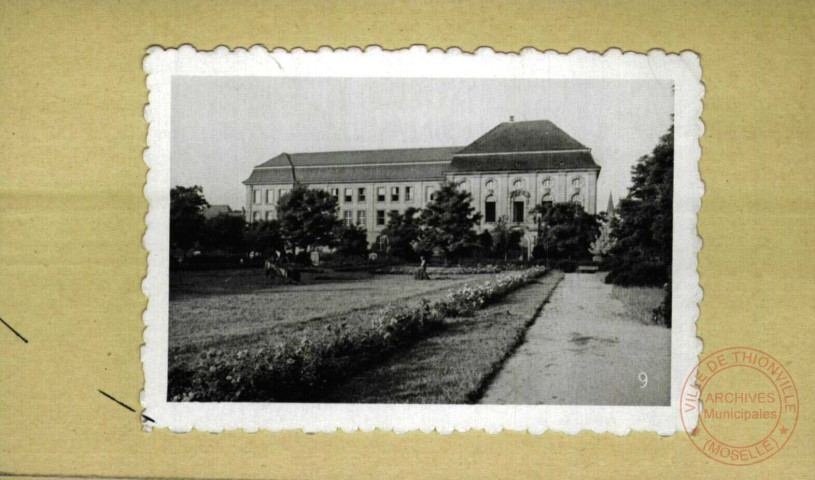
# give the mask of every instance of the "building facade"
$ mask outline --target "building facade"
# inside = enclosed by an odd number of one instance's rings
[[[550,121],[503,122],[467,146],[453,147],[281,154],[254,168],[249,178],[245,180],[247,221],[271,220],[276,218],[276,204],[279,198],[292,188],[294,177],[303,184],[330,192],[338,201],[340,219],[366,228],[369,242],[375,242],[386,225],[390,211],[404,212],[408,207],[423,208],[443,182],[451,181],[472,194],[475,210],[481,213],[480,230],[491,229],[502,217],[511,228],[524,230],[530,243],[536,238],[537,225],[529,210],[543,202],[577,202],[589,213],[596,214],[596,189],[600,166],[595,163],[590,150]]]

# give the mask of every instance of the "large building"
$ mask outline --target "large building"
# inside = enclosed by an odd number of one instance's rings
[[[595,163],[590,150],[549,121],[503,122],[467,146],[452,147],[281,154],[255,167],[248,179],[243,182],[246,187],[246,213],[248,221],[269,220],[276,218],[276,201],[293,186],[293,173],[302,184],[328,191],[338,199],[340,216],[343,220],[367,228],[369,242],[374,242],[385,227],[389,211],[402,211],[410,207],[422,208],[429,202],[443,181],[451,181],[472,194],[475,208],[481,215],[481,229],[490,229],[502,216],[512,228],[526,230],[531,241],[538,226],[528,211],[541,202],[577,202],[590,214],[596,213],[596,187],[600,166]]]

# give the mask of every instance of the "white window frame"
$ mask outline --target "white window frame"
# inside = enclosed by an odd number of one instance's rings
[[[254,189],[253,192],[253,202],[256,206],[262,203],[263,194],[261,189]]]

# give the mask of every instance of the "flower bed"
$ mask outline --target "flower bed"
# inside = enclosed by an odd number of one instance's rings
[[[545,268],[537,267],[517,273],[502,275],[493,280],[472,286],[467,285],[452,293],[446,298],[432,304],[424,300],[417,306],[389,306],[366,318],[354,318],[359,312],[349,314],[349,318],[344,322],[325,325],[322,329],[313,328],[297,337],[278,342],[266,341],[255,347],[236,351],[208,350],[200,353],[196,361],[170,369],[168,398],[173,401],[314,401],[333,382],[358,370],[399,347],[417,340],[443,326],[445,317],[468,316],[484,306],[533,281],[545,273]]]
[[[447,276],[445,275],[463,275],[486,274],[493,274],[508,271],[524,271],[526,267],[510,264],[502,266],[498,265],[489,264],[487,265],[461,266],[441,267],[428,267],[428,274]],[[418,266],[413,265],[400,265],[396,266],[383,267],[377,270],[373,273],[390,274],[414,274]]]

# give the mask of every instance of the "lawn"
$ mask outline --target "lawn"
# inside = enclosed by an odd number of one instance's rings
[[[246,348],[259,341],[274,338],[282,340],[318,323],[330,323],[332,318],[353,311],[370,309],[394,302],[418,303],[421,298],[435,300],[446,296],[450,290],[469,282],[490,278],[494,275],[457,275],[449,278],[437,277],[429,281],[417,281],[406,275],[357,275],[351,278],[322,280],[310,285],[270,285],[265,282],[262,270],[247,269],[194,272],[174,272],[171,277],[169,311],[169,334],[170,362],[184,362],[186,357],[206,348]]]
[[[661,303],[665,297],[665,290],[655,287],[624,287],[615,285],[612,290],[612,297],[622,303],[628,318],[634,319],[644,324],[653,325],[653,312]]]
[[[535,282],[512,293],[503,299],[476,312],[474,316],[448,319],[442,331],[396,353],[389,359],[335,386],[328,396],[329,402],[358,403],[429,403],[438,404],[473,403],[478,400],[492,377],[504,361],[522,341],[526,330],[563,277],[561,272],[551,272]]]

